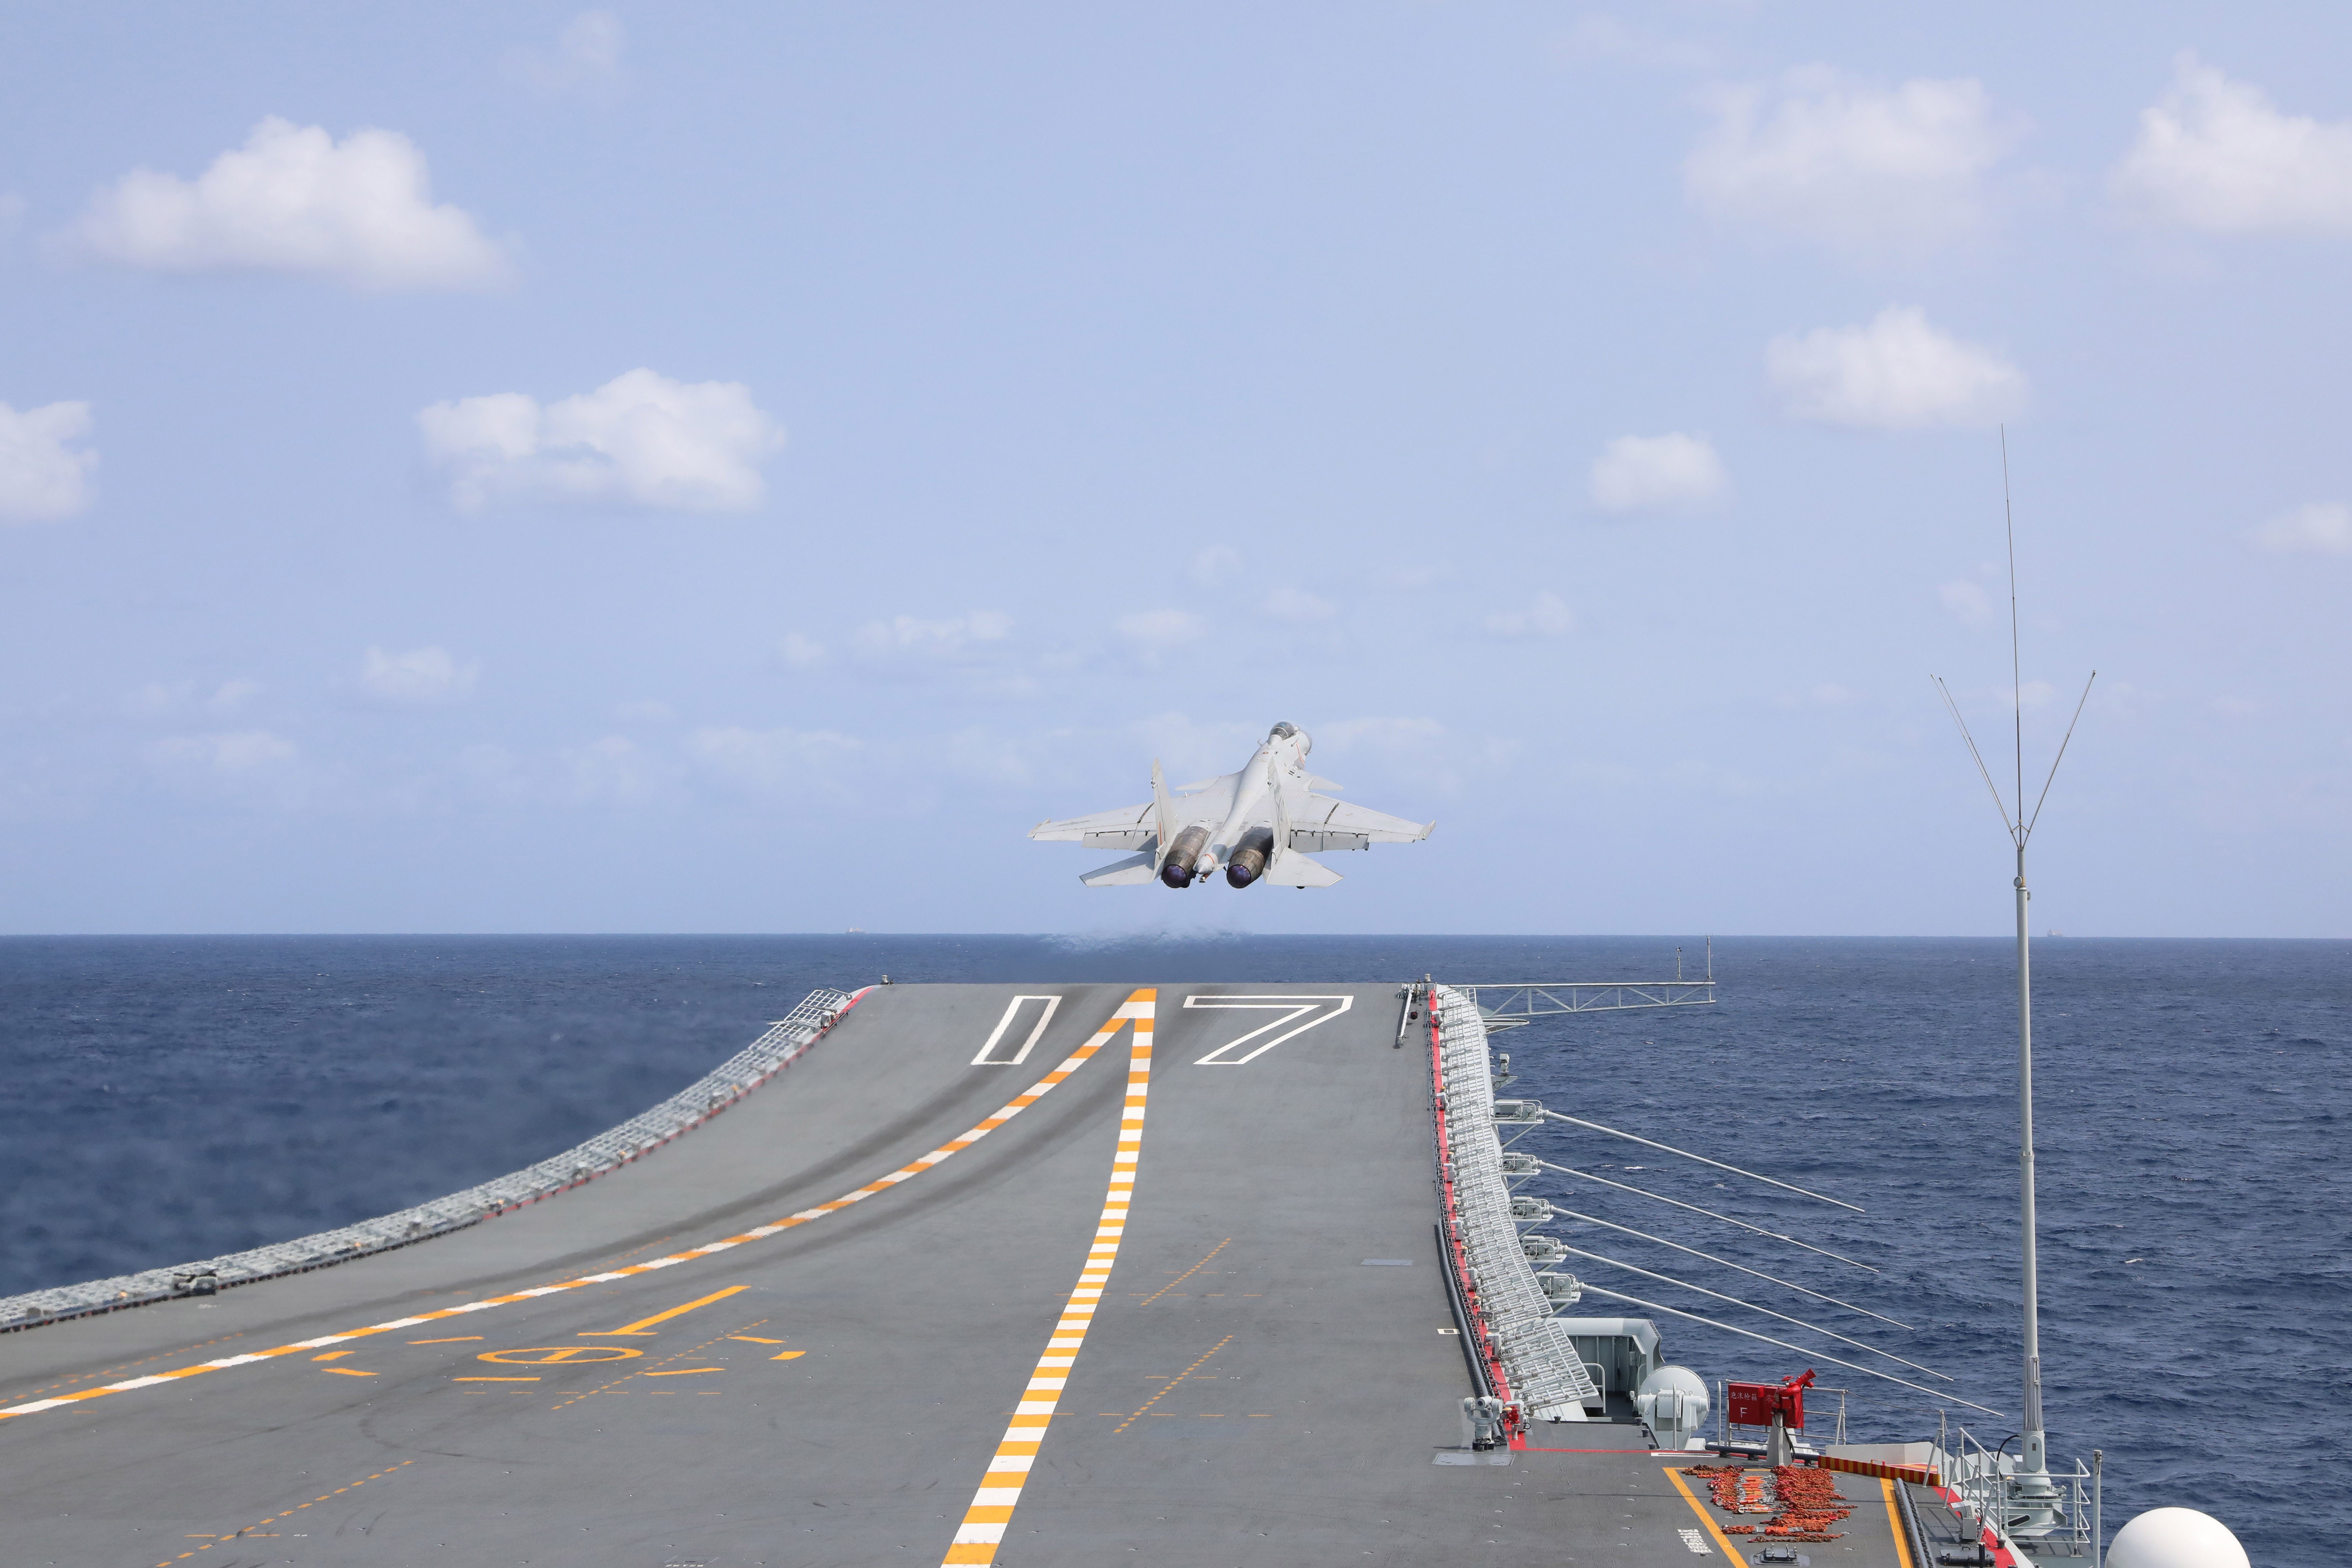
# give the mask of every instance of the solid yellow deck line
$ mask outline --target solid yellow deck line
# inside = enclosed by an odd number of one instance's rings
[[[694,1262],[828,1216],[924,1172],[1000,1127],[1067,1078],[1115,1034],[1129,1014],[1124,1006],[1093,1038],[1027,1090],[964,1134],[844,1197],[797,1212],[740,1234],[676,1253],[590,1275],[251,1353],[208,1361],[62,1396],[0,1407],[0,1420],[32,1415],[111,1395],[163,1385],[219,1370],[261,1363],[354,1339],[406,1329],[500,1306]]]
[[[1156,989],[1138,988],[1093,1039],[1097,1046],[1113,1037],[1123,1020],[1133,1024],[1127,1092],[1103,1208],[1087,1260],[963,1518],[942,1559],[942,1565],[992,1563],[1108,1281],[1123,1238],[1139,1166],[1149,1086]]]
[[[1900,1515],[1894,1489],[1895,1483],[1891,1478],[1880,1478],[1889,1521],[1891,1532],[1895,1541],[1901,1568],[1916,1568]]]
[[[1679,1474],[1677,1466],[1670,1463],[1664,1468],[1670,1481],[1683,1496],[1717,1546],[1735,1562],[1744,1562],[1738,1548],[1734,1546]]]
[[[726,1288],[690,1302],[650,1316],[614,1331],[585,1331],[579,1337],[652,1336],[655,1332],[650,1325],[666,1322],[746,1290],[748,1286],[738,1285]]]

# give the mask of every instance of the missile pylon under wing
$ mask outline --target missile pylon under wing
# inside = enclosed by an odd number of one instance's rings
[[[1241,770],[1171,791],[1158,760],[1152,764],[1152,800],[1139,805],[1039,824],[1027,834],[1032,840],[1073,841],[1136,852],[1080,877],[1088,887],[1139,884],[1156,880],[1172,888],[1185,888],[1223,868],[1228,884],[1240,889],[1260,882],[1304,888],[1331,885],[1342,878],[1311,855],[1326,852],[1367,850],[1374,842],[1410,842],[1427,838],[1435,826],[1390,816],[1317,792],[1343,787],[1307,770],[1311,737],[1294,725],[1280,722]]]

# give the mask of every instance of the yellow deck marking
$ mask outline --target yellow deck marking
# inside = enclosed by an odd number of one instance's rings
[[[738,1285],[726,1288],[698,1300],[644,1319],[615,1331],[587,1331],[581,1337],[652,1336],[654,1332],[650,1325],[661,1323],[746,1290],[747,1286]]]
[[[1150,1410],[1150,1406],[1189,1377],[1234,1337],[1229,1334],[1221,1340],[1182,1373],[1171,1379],[1140,1407],[1127,1417],[1114,1431],[1114,1435],[1123,1432],[1138,1419]]]
[[[841,1211],[919,1175],[973,1145],[1019,1114],[1067,1078],[1113,1036],[1129,1014],[1125,1006],[1106,1027],[1025,1091],[963,1134],[843,1197],[721,1239],[679,1252],[579,1278],[440,1309],[266,1350],[205,1362],[73,1393],[0,1407],[0,1420],[33,1415],[93,1398],[153,1386],[227,1368],[257,1364],[347,1340],[395,1331],[680,1265],[691,1264]]]
[[[231,1534],[213,1538],[204,1546],[188,1550],[156,1564],[156,1568],[172,1568],[173,1564],[200,1554],[223,1542],[278,1533],[264,1531],[263,1526],[285,1520],[318,1502],[324,1502],[374,1480],[393,1474],[415,1460],[404,1459],[389,1468],[278,1514],[259,1521]],[[184,1535],[184,1539],[202,1539],[194,1535]]]
[[[1900,1568],[1916,1568],[1906,1531],[1903,1526],[1894,1489],[1895,1484],[1892,1479],[1881,1478],[1881,1483],[1892,1534],[1896,1546]]]
[[[772,1356],[768,1359],[782,1361],[786,1361],[804,1355],[807,1352],[797,1350],[787,1350]]]
[[[992,1563],[1076,1358],[1108,1282],[1125,1229],[1138,1171],[1150,1081],[1156,988],[1137,988],[1083,1050],[1090,1052],[1114,1037],[1123,1021],[1133,1024],[1128,1084],[1103,1210],[1087,1260],[1017,1406],[944,1557],[941,1565]]]
[[[457,1343],[478,1342],[486,1336],[457,1336],[452,1338],[412,1341],[406,1343],[415,1345],[426,1345]]]
[[[652,1377],[660,1377],[722,1372],[727,1368],[712,1366],[707,1367],[644,1372],[641,1375]]]
[[[740,1334],[732,1334],[725,1337],[741,1342],[767,1344],[779,1344],[787,1343],[783,1340]]]
[[[352,1353],[349,1351],[333,1351],[320,1354],[312,1357],[312,1361],[324,1362],[339,1359]]]
[[[478,1354],[477,1359],[485,1362],[528,1364],[592,1364],[639,1358],[645,1351],[630,1347],[595,1347],[572,1345],[568,1346],[513,1348]]]
[[[556,1406],[550,1407],[551,1412],[562,1410],[587,1398],[620,1388],[626,1383],[640,1375],[667,1375],[640,1368],[618,1375],[610,1383],[577,1393]],[[723,1333],[696,1345],[679,1349],[664,1357],[656,1366],[666,1366],[670,1363],[700,1355],[730,1336]],[[764,1325],[768,1320],[761,1319],[739,1326],[746,1329]],[[669,1394],[677,1391],[646,1391],[649,1394]],[[684,1370],[723,1370],[715,1368]],[[718,1391],[691,1391],[697,1393]]]
[[[1233,1239],[1229,1237],[1219,1242],[1203,1259],[1172,1281],[1160,1291],[1140,1301],[1138,1305],[1149,1305],[1171,1291],[1203,1267]]]
[[[1733,1545],[1680,1475],[1676,1465],[1670,1463],[1664,1467],[1666,1476],[1688,1503],[1717,1546],[1735,1563],[1744,1561],[1738,1549]]]
[[[337,1375],[362,1377],[372,1377],[379,1375],[371,1372],[338,1367],[328,1367],[321,1370]]]

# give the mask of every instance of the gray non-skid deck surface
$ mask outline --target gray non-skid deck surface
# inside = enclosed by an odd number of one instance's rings
[[[823,1219],[692,1262],[355,1341],[331,1361],[299,1353],[0,1421],[0,1560],[14,1564],[563,1564],[627,1568],[940,1562],[1079,1271],[1105,1199],[1129,1057],[1125,1032],[1031,1108],[950,1160]],[[1436,1466],[1433,1451],[1456,1442],[1465,1375],[1434,1259],[1424,1051],[1392,1049],[1396,998],[1387,987],[1162,987],[1140,1173],[1122,1253],[996,1561],[1006,1564],[1558,1563],[1688,1563],[1694,1515],[1650,1455],[1518,1454],[1509,1465]],[[1113,1014],[1129,987],[1040,986],[877,989],[797,1065],[705,1127],[625,1171],[459,1235],[303,1277],[0,1337],[0,1403],[46,1396],[570,1279],[695,1246],[844,1195],[965,1132],[1055,1067]],[[1353,998],[1349,1009],[1240,1066],[1196,1061],[1279,1014],[1182,1004],[1241,992]],[[1022,1065],[972,1064],[1013,996],[1062,996],[1055,1020]],[[605,1333],[737,1285],[742,1290],[626,1338]],[[1622,1441],[1626,1429],[1559,1426],[1538,1443]],[[1015,1051],[1036,1015],[1032,1002],[995,1053]],[[1874,1564],[1877,1553],[1825,1547],[1818,1560]]]

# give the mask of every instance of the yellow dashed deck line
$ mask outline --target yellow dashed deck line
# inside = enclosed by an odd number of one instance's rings
[[[1227,1335],[1212,1347],[1174,1379],[1169,1380],[1145,1405],[1125,1418],[1112,1435],[1122,1433],[1138,1419],[1150,1412],[1150,1406],[1173,1389],[1221,1350],[1234,1336]]]
[[[1228,1237],[1218,1243],[1203,1259],[1172,1281],[1159,1291],[1139,1302],[1138,1306],[1149,1306],[1202,1268],[1228,1245],[1232,1239]]]
[[[1010,1121],[1066,1079],[1119,1031],[1137,1004],[1131,997],[1089,1040],[1028,1089],[967,1133],[884,1176],[836,1199],[807,1208],[740,1234],[683,1251],[586,1276],[243,1354],[221,1358],[57,1396],[0,1407],[0,1420],[28,1416],[89,1400],[331,1346],[346,1341],[409,1329],[485,1310],[690,1263],[778,1234],[844,1209],[940,1163]],[[1148,1051],[1151,990],[1133,993],[1146,999],[1139,1030]]]
[[[1121,1242],[1137,1176],[1149,1085],[1157,989],[1136,989],[1095,1039],[1105,1041],[1124,1019],[1133,1023],[1127,1092],[1103,1210],[1086,1262],[963,1519],[943,1557],[943,1565],[992,1563],[1066,1384],[1107,1287]]]
[[[563,1410],[584,1400],[619,1388],[625,1384],[645,1375],[666,1375],[669,1374],[639,1368],[623,1374],[608,1384],[575,1394],[550,1409],[551,1413]],[[722,1333],[698,1344],[674,1352],[651,1365],[657,1367],[667,1366],[669,1363],[705,1354],[710,1347],[737,1335]],[[740,1330],[765,1325],[769,1320],[763,1319],[740,1325]],[[720,1370],[711,1368],[689,1370]]]
[[[231,1535],[215,1538],[205,1545],[180,1553],[157,1564],[155,1568],[172,1568],[172,1564],[200,1554],[223,1542],[248,1539],[265,1525],[285,1520],[317,1502],[324,1502],[373,1480],[388,1476],[415,1460],[404,1459],[387,1469],[329,1493],[246,1527]]]

